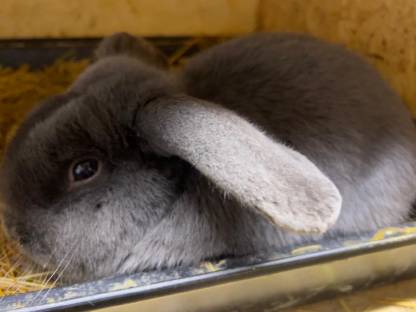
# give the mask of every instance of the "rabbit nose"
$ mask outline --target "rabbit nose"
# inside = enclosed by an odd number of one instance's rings
[[[26,246],[24,245],[29,245],[32,241],[32,239],[30,235],[26,232],[22,233],[21,232],[18,236],[18,241],[21,245]]]
[[[17,224],[15,228],[16,236],[14,239],[15,239],[22,245],[27,245],[31,243],[32,239],[30,234],[26,228],[23,224],[19,223],[20,224]]]

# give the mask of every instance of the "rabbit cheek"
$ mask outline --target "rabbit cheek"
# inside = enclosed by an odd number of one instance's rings
[[[42,238],[45,242],[53,242],[53,258],[49,267],[54,270],[65,257],[71,259],[63,275],[65,281],[82,281],[116,274],[119,266],[129,253],[171,210],[171,205],[177,195],[177,181],[172,181],[153,168],[149,168],[138,170],[137,165],[124,163],[114,174],[113,178],[101,189],[85,193],[76,200],[72,197],[71,204],[64,202],[60,203],[61,207],[54,207],[49,210],[48,221],[53,225]],[[37,250],[31,250],[32,255],[35,260],[42,258],[40,246],[36,246]]]

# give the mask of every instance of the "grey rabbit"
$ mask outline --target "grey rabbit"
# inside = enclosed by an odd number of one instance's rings
[[[194,265],[204,260],[243,256],[282,250],[326,237],[343,237],[406,221],[415,197],[416,183],[416,132],[410,114],[399,98],[374,69],[359,57],[340,46],[324,42],[306,35],[289,33],[257,34],[231,40],[196,55],[178,72],[169,72],[164,55],[149,43],[126,33],[119,33],[102,40],[96,52],[96,60],[65,93],[51,98],[30,113],[7,148],[2,168],[1,188],[6,207],[3,212],[5,226],[10,236],[20,242],[22,251],[42,267],[62,270],[65,281],[84,281],[111,275],[138,272],[182,265]]]

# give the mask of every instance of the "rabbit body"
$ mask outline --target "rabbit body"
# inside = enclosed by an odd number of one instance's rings
[[[69,259],[64,276],[68,280],[76,281],[158,268],[195,264],[202,260],[277,251],[321,238],[323,233],[302,234],[288,231],[284,228],[319,230],[330,227],[327,235],[342,237],[405,221],[410,211],[416,187],[416,132],[409,113],[400,100],[370,65],[343,48],[302,35],[290,34],[259,34],[229,41],[193,57],[179,73],[169,73],[155,55],[143,57],[146,51],[156,51],[145,43],[145,50],[131,36],[123,34],[108,38],[98,50],[99,60],[83,73],[66,94],[55,98],[42,105],[26,119],[7,151],[3,168],[2,194],[7,204],[5,223],[10,235],[21,242],[23,250],[38,263],[55,269],[63,259]],[[99,176],[87,184],[74,186],[66,180],[68,167],[72,159],[92,155],[103,162]]]
[[[213,48],[194,57],[184,69],[183,78],[186,92],[196,97],[219,103],[247,118],[278,140],[293,147],[311,160],[336,184],[343,198],[343,207],[336,225],[332,230],[347,233],[363,231],[399,223],[406,220],[415,198],[416,176],[416,134],[415,127],[408,110],[399,98],[373,68],[359,57],[339,46],[323,42],[305,35],[289,34],[258,34],[251,37],[232,41]]]

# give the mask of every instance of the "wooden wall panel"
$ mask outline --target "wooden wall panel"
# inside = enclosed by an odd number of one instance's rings
[[[218,36],[243,34],[257,30],[276,31],[296,31],[307,32],[331,41],[342,43],[363,55],[378,68],[416,113],[416,0],[410,0],[67,0],[0,0],[0,38],[35,38],[98,37],[107,35],[116,31],[128,31],[139,35],[152,36],[197,36],[201,35]]]
[[[128,31],[136,34],[157,36],[216,35],[231,35],[249,32],[255,30],[257,11],[259,0],[100,0],[1,0],[0,13],[0,38],[72,37],[91,37],[104,36],[116,31]]]

